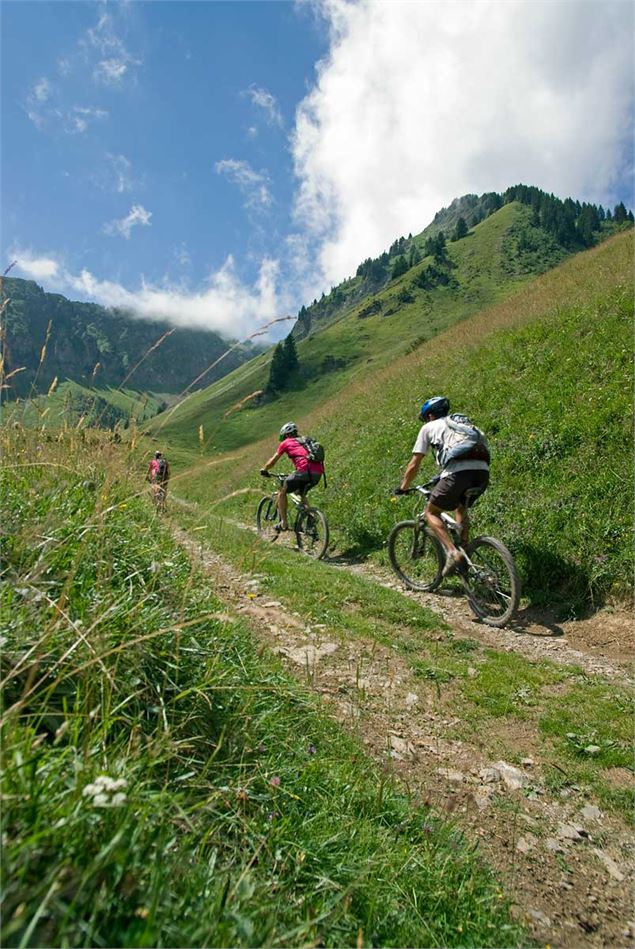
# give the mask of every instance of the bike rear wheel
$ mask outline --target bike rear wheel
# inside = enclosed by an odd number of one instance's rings
[[[396,524],[388,538],[388,551],[390,562],[395,573],[410,589],[421,591],[433,591],[441,584],[444,555],[438,540],[425,528],[412,519]]]
[[[512,555],[506,547],[497,539],[482,535],[470,543],[466,551],[471,563],[463,579],[471,609],[485,624],[496,627],[502,627],[511,619],[518,607],[521,588],[520,581]]]
[[[275,528],[279,521],[279,514],[277,506],[276,499],[269,496],[265,496],[260,501],[257,508],[256,519],[257,529],[259,534],[263,539],[272,540],[278,536]]]
[[[318,508],[302,508],[299,512],[295,524],[295,531],[298,548],[308,555],[316,559],[322,559],[327,551],[329,539],[329,526],[325,516]]]

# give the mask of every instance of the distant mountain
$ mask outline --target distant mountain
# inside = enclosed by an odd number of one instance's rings
[[[539,274],[555,266],[568,255],[588,248],[620,229],[633,223],[633,213],[621,203],[612,210],[569,198],[562,200],[535,187],[520,184],[509,188],[503,193],[468,194],[453,200],[449,206],[437,212],[432,222],[419,234],[398,237],[378,258],[367,258],[358,267],[355,276],[344,281],[310,305],[301,307],[293,333],[296,339],[302,339],[327,325],[353,306],[381,291],[397,278],[417,266],[422,259],[435,253],[432,242],[442,234],[447,242],[461,239],[473,228],[507,205],[516,202],[527,207],[530,213],[509,237],[508,246],[504,251],[517,274]]]
[[[20,369],[9,381],[8,397],[25,396],[33,389],[37,392],[46,392],[56,376],[61,381],[69,379],[82,385],[106,387],[122,385],[138,362],[143,361],[130,376],[129,385],[133,389],[161,393],[179,393],[233,345],[213,332],[172,327],[168,322],[142,320],[120,310],[105,308],[96,304],[71,301],[59,294],[47,293],[36,282],[15,278],[6,278],[4,284],[9,301],[6,311],[5,374]],[[247,343],[242,344],[202,378],[195,388],[203,387],[220,378],[262,350]],[[168,333],[160,345],[155,345]]]

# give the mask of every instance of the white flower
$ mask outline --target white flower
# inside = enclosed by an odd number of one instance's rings
[[[101,775],[92,783],[88,784],[83,788],[82,795],[88,797],[92,797],[92,803],[94,807],[115,807],[123,805],[127,799],[127,795],[121,789],[125,788],[127,784],[126,780],[123,778],[114,779],[107,775]]]

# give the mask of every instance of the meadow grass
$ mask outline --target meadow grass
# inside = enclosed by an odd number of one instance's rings
[[[524,941],[494,880],[462,835],[417,805],[368,759],[361,745],[322,711],[316,698],[286,674],[277,659],[259,650],[246,623],[229,619],[208,580],[199,573],[128,477],[138,445],[114,446],[106,434],[94,432],[31,433],[14,426],[2,436],[6,463],[2,475],[2,564],[3,946],[293,946],[298,945],[505,946]],[[380,622],[401,622],[399,608],[384,605]]]

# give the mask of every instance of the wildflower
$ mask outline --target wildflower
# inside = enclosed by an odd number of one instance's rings
[[[274,776],[269,781],[270,785],[276,787],[280,786],[281,782],[281,780],[279,776]]]
[[[260,753],[264,753],[266,750],[266,748],[264,744],[261,743],[257,746],[256,751]]]
[[[103,807],[108,808],[117,807],[123,805],[128,797],[122,789],[126,787],[126,780],[122,778],[114,779],[106,775],[100,775],[94,783],[88,784],[83,788],[82,796],[92,798],[92,803],[94,807]]]
[[[310,756],[316,754],[317,749],[316,749],[315,745],[311,744],[308,747],[307,752]]]

